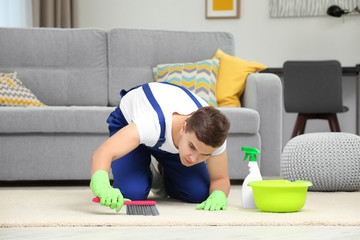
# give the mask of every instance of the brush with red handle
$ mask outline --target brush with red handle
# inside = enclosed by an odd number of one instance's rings
[[[124,205],[126,205],[126,214],[129,215],[137,215],[154,216],[159,215],[159,211],[157,210],[156,203],[155,201],[144,200],[142,201],[124,201]],[[93,197],[93,202],[98,203],[100,203],[100,199],[99,197],[95,197],[94,199]]]

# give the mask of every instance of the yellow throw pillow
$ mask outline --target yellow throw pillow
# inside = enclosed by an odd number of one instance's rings
[[[229,55],[225,53],[220,49],[218,49],[214,57],[215,58],[220,58],[220,63],[219,67],[217,83],[216,88],[216,93],[217,103],[219,107],[241,107],[240,97],[244,91],[245,87],[246,79],[249,74],[257,72],[266,69],[266,66],[256,62],[251,62]]]

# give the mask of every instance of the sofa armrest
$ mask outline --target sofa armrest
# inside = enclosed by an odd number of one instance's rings
[[[280,176],[280,159],[282,144],[282,86],[280,78],[277,75],[269,73],[256,73],[248,75],[244,93],[241,99],[242,107],[250,108],[258,111],[260,118],[260,129],[259,131],[261,139],[261,172],[263,176]]]

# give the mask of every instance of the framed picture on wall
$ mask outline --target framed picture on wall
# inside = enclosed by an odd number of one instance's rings
[[[240,0],[206,0],[206,19],[217,19],[236,18],[240,18]]]

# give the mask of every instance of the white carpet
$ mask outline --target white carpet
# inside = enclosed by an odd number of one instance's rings
[[[90,189],[86,187],[73,187],[13,188],[0,188],[0,227],[76,226],[220,226],[224,225],[233,226],[250,225],[254,226],[265,225],[271,226],[300,225],[345,225],[360,226],[360,192],[338,192],[330,193],[308,192],[306,204],[301,211],[294,213],[265,213],[258,210],[246,210],[241,208],[241,186],[233,186],[228,201],[228,210],[213,212],[195,210],[196,204],[189,204],[170,199],[163,199],[157,200],[157,207],[161,216],[130,216],[125,214],[125,207],[118,213],[108,208],[92,202],[92,195]]]

